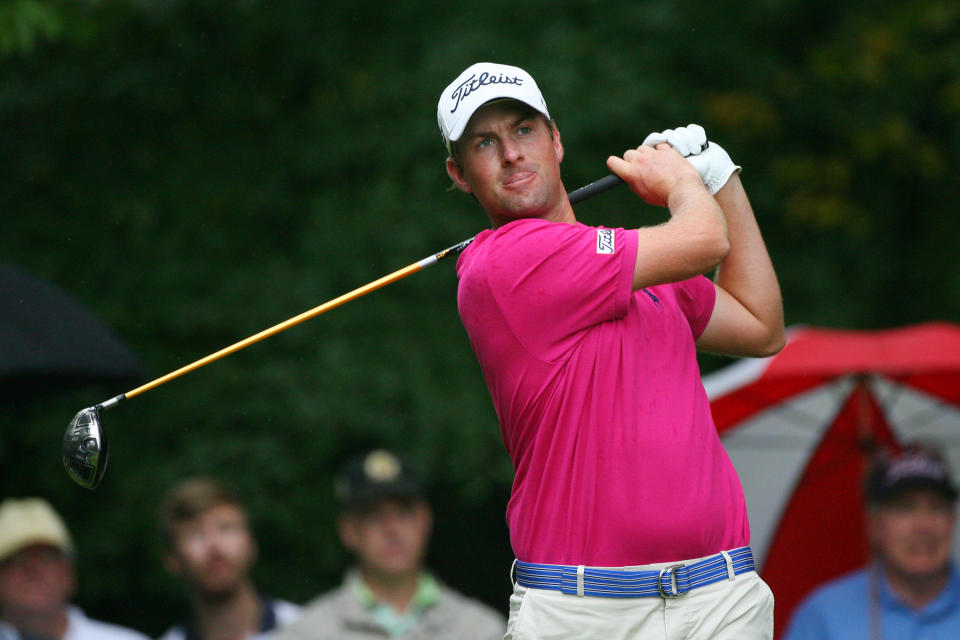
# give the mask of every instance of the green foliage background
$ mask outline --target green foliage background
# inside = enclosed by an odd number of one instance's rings
[[[63,287],[100,315],[147,365],[149,380],[477,233],[487,222],[470,198],[449,189],[435,117],[437,94],[464,67],[482,58],[524,66],[538,79],[563,135],[565,182],[570,189],[605,175],[605,157],[638,144],[649,131],[698,121],[739,163],[782,281],[788,323],[872,329],[934,319],[960,322],[957,150],[960,146],[960,5],[950,0],[906,0],[896,3],[755,0],[744,3],[593,0],[461,3],[431,8],[413,1],[328,3],[299,0],[6,0],[0,11],[0,258]],[[163,574],[154,512],[164,488],[189,471],[215,472],[239,489],[249,503],[262,549],[256,581],[269,592],[300,602],[336,584],[347,561],[333,532],[332,474],[347,453],[377,443],[411,454],[429,480],[439,518],[430,561],[442,578],[504,610],[511,556],[502,517],[512,476],[485,388],[456,313],[454,269],[441,264],[121,405],[105,416],[113,440],[110,470],[96,493],[72,486],[59,465],[59,438],[74,412],[126,389],[46,389],[8,400],[0,410],[0,479],[5,495],[45,495],[67,516],[79,544],[80,603],[89,613],[157,634],[186,609],[178,584]],[[622,188],[582,204],[577,214],[588,223],[634,226],[665,219]],[[705,371],[726,363],[711,357],[701,363]]]

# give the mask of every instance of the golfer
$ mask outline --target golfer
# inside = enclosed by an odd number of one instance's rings
[[[784,346],[782,304],[776,276],[739,176],[728,154],[696,125],[652,133],[643,144],[607,161],[609,169],[624,180],[644,202],[668,208],[669,220],[661,225],[628,230],[586,226],[577,221],[559,173],[565,147],[534,79],[521,68],[482,62],[465,69],[443,92],[437,105],[440,128],[449,153],[445,168],[456,186],[478,200],[493,228],[482,231],[458,259],[458,308],[489,389],[516,473],[506,514],[516,560],[507,638],[585,638],[748,639],[772,637],[773,596],[754,570],[743,490],[717,435],[698,370],[696,349],[742,356],[770,356]],[[702,276],[716,268],[715,281]]]

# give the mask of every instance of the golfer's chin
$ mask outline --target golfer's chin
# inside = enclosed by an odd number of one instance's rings
[[[498,194],[493,206],[487,209],[498,218],[509,220],[513,219],[536,218],[543,217],[549,209],[549,195],[539,190],[513,190],[505,189]]]

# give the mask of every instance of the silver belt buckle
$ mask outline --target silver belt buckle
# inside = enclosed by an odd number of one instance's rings
[[[681,593],[676,591],[674,570],[684,567],[684,564],[678,563],[667,566],[660,570],[657,582],[657,587],[660,595],[665,599],[677,599],[683,597],[687,592],[685,591]],[[665,590],[664,583],[665,577],[668,582],[671,593]]]

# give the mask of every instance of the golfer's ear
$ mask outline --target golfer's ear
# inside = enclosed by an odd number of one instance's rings
[[[464,178],[462,168],[454,161],[452,157],[448,157],[446,161],[446,167],[448,175],[459,189],[467,193],[471,193],[469,186]]]
[[[555,153],[557,157],[558,163],[562,163],[564,156],[564,149],[561,140],[559,131],[555,125],[551,124],[553,130],[553,134],[552,136]]]

